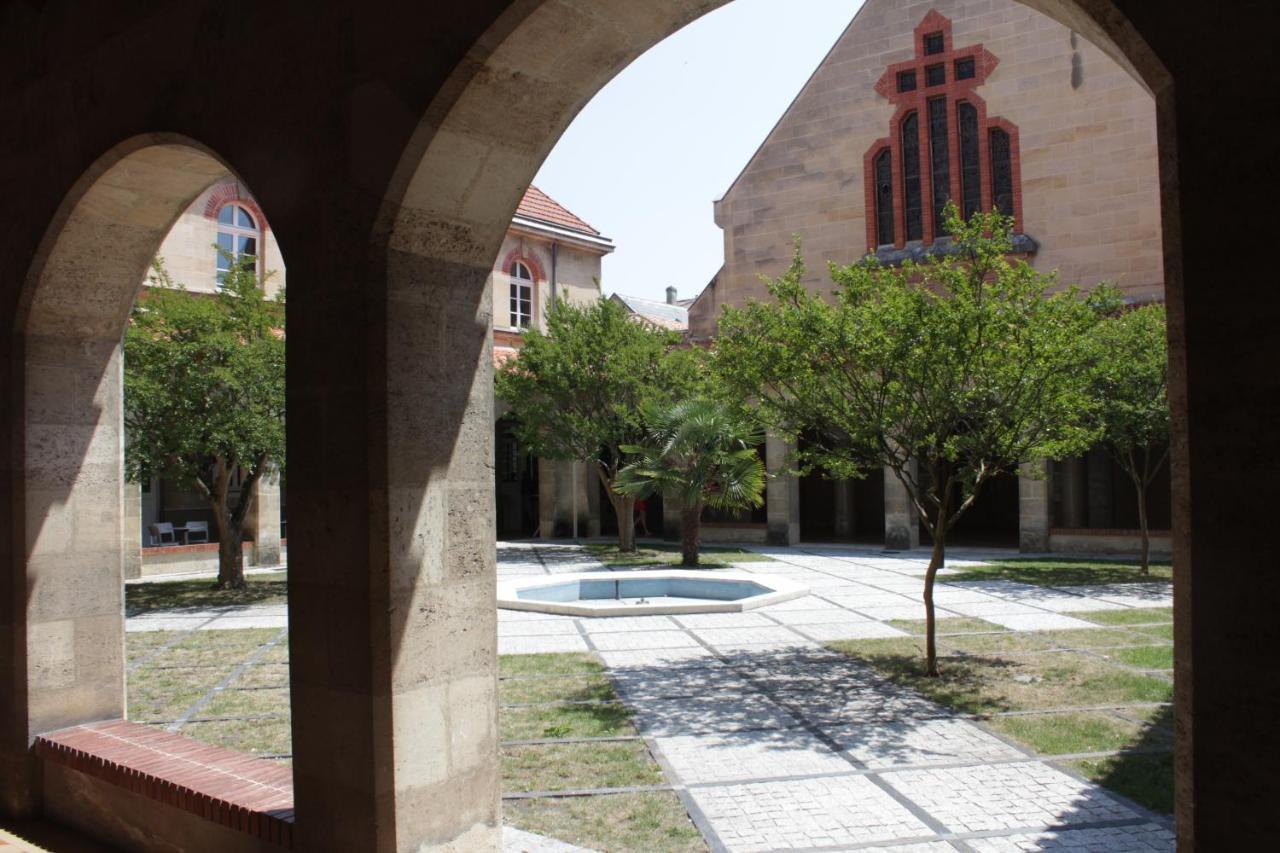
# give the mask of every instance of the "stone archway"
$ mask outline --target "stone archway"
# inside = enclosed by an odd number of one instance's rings
[[[16,457],[22,554],[25,564],[25,658],[26,718],[6,728],[6,736],[29,742],[33,734],[83,722],[124,717],[123,613],[124,504],[121,337],[151,260],[175,220],[197,195],[229,172],[214,155],[191,141],[164,135],[130,139],[103,156],[79,183],[48,232],[40,257],[32,267],[12,330],[21,368],[18,379],[21,416]],[[30,797],[21,784],[7,785],[6,799]]]

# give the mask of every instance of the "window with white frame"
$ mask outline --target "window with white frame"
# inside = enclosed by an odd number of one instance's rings
[[[512,264],[510,271],[510,325],[517,328],[528,328],[532,322],[534,280],[529,266],[522,262],[517,261]]]
[[[217,285],[222,286],[234,263],[247,256],[256,259],[258,255],[259,229],[255,219],[243,205],[230,203],[220,209],[218,216],[216,271]]]

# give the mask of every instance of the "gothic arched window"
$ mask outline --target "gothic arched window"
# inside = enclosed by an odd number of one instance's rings
[[[891,149],[886,148],[874,159],[875,201],[876,206],[877,240],[879,245],[894,244],[894,211],[892,157]]]
[[[919,240],[923,238],[922,194],[921,189],[918,114],[912,112],[903,119],[901,133],[903,194],[904,198],[905,231],[907,240]]]
[[[959,144],[960,150],[962,214],[966,219],[981,208],[981,166],[979,150],[978,114],[972,103],[960,102],[957,107]]]
[[[994,128],[990,131],[989,148],[990,148],[992,197],[994,206],[1005,216],[1014,216],[1013,172],[1010,135],[1001,128]]]

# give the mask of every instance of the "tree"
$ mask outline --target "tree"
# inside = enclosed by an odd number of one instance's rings
[[[718,373],[743,396],[758,398],[761,418],[781,435],[814,437],[796,456],[800,469],[822,468],[834,477],[861,477],[874,467],[887,466],[902,484],[934,543],[924,582],[927,673],[937,676],[933,587],[945,554],[946,536],[994,476],[1015,471],[1021,462],[1081,452],[1095,435],[1088,426],[1090,335],[1100,313],[1072,290],[1046,295],[1057,281],[1022,262],[1010,262],[1012,221],[995,213],[974,215],[965,223],[949,205],[950,250],[923,263],[886,268],[871,258],[849,266],[830,265],[835,290],[831,302],[806,291],[799,243],[790,270],[767,286],[777,301],[724,312],[714,363]]]
[[[634,552],[634,499],[614,491],[614,480],[626,461],[624,446],[641,443],[646,435],[643,411],[646,404],[671,400],[698,382],[700,352],[676,349],[679,339],[675,333],[634,322],[620,303],[602,299],[585,306],[559,301],[547,315],[547,331],[527,330],[518,356],[507,363],[497,376],[496,394],[509,404],[516,418],[518,437],[542,458],[584,461],[594,469],[617,516],[620,551]]]
[[[285,447],[285,386],[284,293],[267,300],[253,257],[236,259],[217,294],[194,294],[175,283],[159,257],[153,262],[152,287],[137,300],[124,340],[125,370],[124,416],[127,436],[126,465],[129,477],[136,481],[153,475],[167,477],[201,494],[214,515],[219,544],[218,588],[242,588],[245,582],[241,543],[246,517],[256,498],[258,482],[270,466],[283,464]],[[242,477],[238,496],[232,501],[232,477],[239,471]]]
[[[619,472],[613,487],[622,494],[637,499],[657,492],[680,509],[682,522],[682,565],[698,566],[700,521],[704,506],[730,511],[759,507],[763,501],[765,468],[756,449],[764,440],[764,434],[754,417],[740,407],[706,398],[692,398],[664,406],[650,406],[645,415],[647,438],[645,444],[624,446],[623,450],[636,458]]]
[[[1148,488],[1167,460],[1169,450],[1168,359],[1165,307],[1161,304],[1151,304],[1137,308],[1117,311],[1102,321],[1097,328],[1099,358],[1094,377],[1092,394],[1096,401],[1101,433],[1101,443],[1120,468],[1129,476],[1136,490],[1141,540],[1141,570],[1143,575],[1149,574]]]

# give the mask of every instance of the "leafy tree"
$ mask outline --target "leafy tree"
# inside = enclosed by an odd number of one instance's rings
[[[154,261],[150,289],[137,300],[124,341],[125,365],[124,417],[127,435],[126,466],[131,480],[158,474],[199,493],[213,512],[219,541],[218,588],[242,588],[245,584],[241,543],[246,516],[256,497],[258,482],[271,465],[283,465],[285,446],[285,386],[284,293],[268,300],[251,256],[234,261],[218,294],[189,293],[173,280],[159,257]],[[237,469],[243,474],[238,496],[232,501],[231,482]]]
[[[1092,393],[1098,407],[1097,413],[1101,427],[1101,443],[1120,468],[1129,476],[1136,490],[1141,540],[1141,570],[1145,576],[1149,571],[1148,488],[1167,460],[1169,450],[1168,357],[1165,307],[1161,304],[1153,304],[1128,310],[1117,311],[1100,323],[1097,329],[1100,356],[1095,374]]]
[[[952,205],[947,212],[952,251],[922,263],[887,268],[870,259],[848,266],[831,265],[834,293],[830,302],[808,292],[802,283],[805,271],[798,244],[790,270],[767,285],[776,301],[724,312],[714,363],[718,373],[744,396],[758,398],[761,418],[781,435],[814,437],[796,456],[801,470],[821,468],[834,477],[861,477],[874,467],[887,466],[905,488],[934,545],[924,582],[928,674],[938,675],[933,592],[949,529],[971,508],[987,482],[1026,461],[1081,452],[1094,437],[1088,425],[1091,332],[1100,314],[1073,290],[1047,295],[1056,280],[1023,262],[1011,262],[1011,221],[996,214],[976,214],[965,223]]]
[[[614,491],[614,480],[626,462],[624,446],[638,444],[646,437],[643,408],[654,401],[670,401],[698,382],[700,353],[675,348],[679,341],[677,334],[635,322],[618,302],[602,299],[583,307],[560,300],[547,315],[547,331],[526,330],[520,354],[506,364],[497,377],[496,394],[509,404],[517,420],[517,435],[535,454],[544,458],[583,461],[593,466],[617,516],[620,551],[634,552],[634,499]]]
[[[613,488],[622,494],[636,499],[657,492],[680,509],[682,522],[682,565],[698,566],[700,519],[704,505],[729,512],[761,506],[766,472],[756,449],[764,440],[764,433],[752,415],[741,408],[703,397],[695,397],[664,406],[650,406],[645,414],[648,438],[644,444],[623,446],[624,452],[637,457],[617,475]]]

